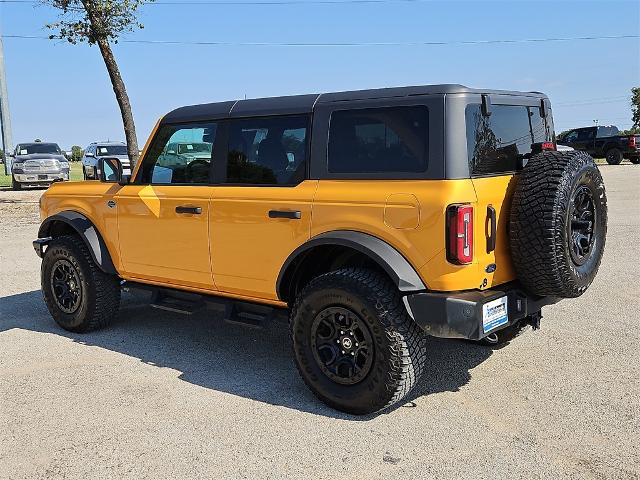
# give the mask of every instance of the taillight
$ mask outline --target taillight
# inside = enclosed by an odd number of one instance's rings
[[[458,264],[470,264],[473,260],[473,207],[466,205],[452,205],[447,208],[447,257],[450,262]]]
[[[631,135],[628,139],[628,144],[629,148],[635,149],[636,147],[636,139],[635,135]]]
[[[552,142],[546,142],[542,143],[541,147],[543,151],[554,150],[556,150],[556,145]]]

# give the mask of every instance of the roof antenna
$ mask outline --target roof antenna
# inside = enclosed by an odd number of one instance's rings
[[[248,99],[247,98],[246,92],[244,95],[244,100]]]

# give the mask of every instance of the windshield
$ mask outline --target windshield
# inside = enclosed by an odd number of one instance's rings
[[[212,149],[212,143],[189,143],[187,144],[178,144],[178,154],[201,153],[211,153]]]
[[[32,144],[23,144],[18,146],[17,151],[17,155],[43,154],[61,154],[61,151],[58,145],[53,143],[36,143]]]
[[[100,156],[112,155],[119,156],[127,156],[127,147],[124,145],[106,145],[104,146],[97,146],[97,155]]]

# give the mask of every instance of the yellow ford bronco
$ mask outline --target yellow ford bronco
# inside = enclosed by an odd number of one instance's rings
[[[233,101],[178,108],[159,120],[132,175],[124,175],[118,158],[102,158],[98,167],[99,182],[54,184],[41,199],[42,224],[34,248],[43,259],[41,273],[44,298],[51,315],[62,328],[83,333],[106,325],[117,315],[122,287],[152,289],[152,306],[188,314],[212,302],[223,302],[228,320],[259,325],[281,312],[288,313],[295,361],[303,380],[324,403],[355,415],[376,412],[408,399],[421,379],[427,362],[426,335],[498,343],[526,324],[538,328],[543,305],[583,294],[596,275],[605,245],[607,219],[606,198],[602,178],[591,157],[582,151],[556,152],[550,101],[541,93],[469,89],[460,85],[435,85]]]

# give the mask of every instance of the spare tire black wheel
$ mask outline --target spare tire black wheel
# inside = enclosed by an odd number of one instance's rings
[[[605,245],[607,226],[607,207],[605,189],[602,177],[592,158],[588,154],[579,151],[565,152],[548,151],[532,156],[520,175],[513,198],[510,216],[510,243],[512,258],[519,280],[530,292],[538,295],[571,298],[581,296],[593,281],[600,265]]]
[[[606,160],[608,164],[613,165],[619,165],[623,160],[623,156],[622,152],[618,149],[616,148],[612,148],[606,152]]]

